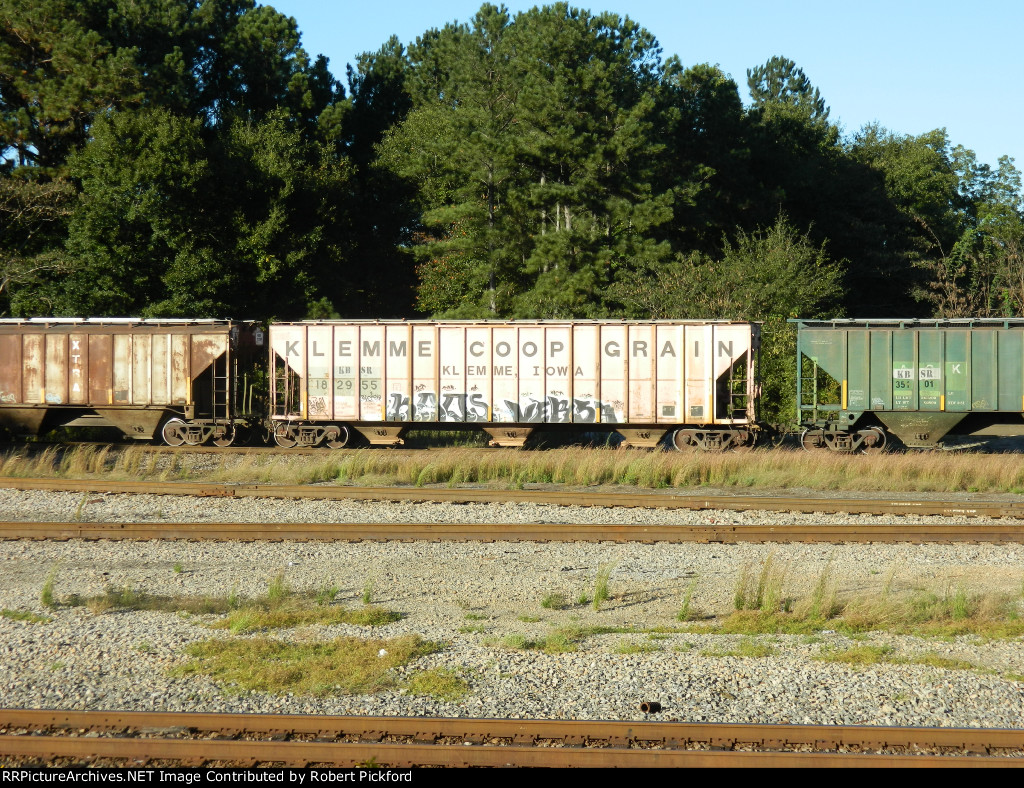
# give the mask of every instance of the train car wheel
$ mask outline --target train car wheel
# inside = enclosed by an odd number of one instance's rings
[[[678,429],[673,433],[672,440],[672,445],[678,451],[688,453],[696,451],[697,447],[689,430]]]
[[[278,446],[285,448],[291,448],[297,445],[297,440],[291,436],[291,430],[288,424],[277,424],[274,429],[274,439]]]
[[[164,441],[167,445],[176,447],[184,444],[186,437],[186,424],[180,419],[176,418],[172,418],[165,423],[162,429],[161,434]]]
[[[221,436],[213,439],[212,443],[218,447],[227,447],[232,445],[236,437],[236,431],[233,425],[229,425]]]
[[[341,449],[348,445],[351,438],[351,433],[348,427],[344,425],[340,425],[336,428],[331,428],[328,432],[328,437],[325,445],[332,449]]]
[[[861,448],[862,453],[867,454],[874,454],[884,452],[887,446],[887,442],[886,435],[883,429],[879,427],[871,427],[862,432],[864,439]]]
[[[756,444],[757,435],[752,431],[737,431],[732,434],[733,441],[730,447],[734,453],[746,453],[752,451]]]
[[[810,452],[825,448],[824,434],[823,430],[817,429],[805,429],[801,436],[800,442],[803,449]]]

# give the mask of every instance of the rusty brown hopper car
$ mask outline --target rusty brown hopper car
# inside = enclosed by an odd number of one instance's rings
[[[252,411],[252,373],[249,362],[262,335],[254,325],[223,320],[170,320],[123,318],[94,318],[88,319],[36,318],[25,320],[0,320],[0,424],[17,435],[37,435],[58,427],[96,426],[117,428],[127,437],[147,440],[159,436],[173,445],[206,443],[231,444]]]
[[[409,427],[486,430],[495,446],[520,446],[535,429],[620,433],[629,446],[654,446],[667,437],[679,448],[719,449],[751,444],[756,436],[757,353],[760,336],[759,323],[723,321],[444,321],[317,321],[270,325],[270,416],[276,443],[285,446],[325,444],[343,448],[357,432],[374,445],[399,445]]]

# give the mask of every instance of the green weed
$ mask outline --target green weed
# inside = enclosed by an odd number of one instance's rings
[[[450,702],[457,701],[469,693],[469,683],[454,670],[447,668],[438,667],[413,673],[405,682],[405,689],[412,695],[426,695]]]
[[[29,611],[12,610],[7,608],[0,610],[0,617],[12,620],[38,624],[51,622],[53,619],[49,617],[36,614]]]
[[[175,676],[207,675],[232,690],[320,696],[372,693],[398,686],[395,670],[417,658],[438,651],[441,645],[411,635],[389,640],[344,637],[325,642],[297,642],[263,638],[239,640],[229,639],[208,640],[188,646],[184,651],[191,659],[187,664],[170,671]]]

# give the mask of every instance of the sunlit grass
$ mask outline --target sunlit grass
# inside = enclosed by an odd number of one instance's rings
[[[409,694],[434,697],[446,701],[456,701],[468,694],[470,688],[468,682],[457,672],[448,668],[439,667],[420,671],[415,673],[406,680],[404,687]]]
[[[720,657],[755,658],[763,658],[774,655],[776,651],[773,647],[759,642],[749,637],[745,637],[737,644],[731,647],[713,647],[701,651],[701,656]]]
[[[859,644],[845,649],[826,648],[812,658],[812,660],[833,663],[841,663],[862,667],[884,664],[918,665],[949,670],[982,670],[979,666],[969,661],[941,656],[933,653],[911,656],[900,656],[893,647],[886,645]]]
[[[365,627],[375,627],[398,621],[402,614],[372,605],[346,609],[331,603],[336,591],[331,585],[310,593],[299,593],[290,589],[283,574],[271,578],[264,596],[251,599],[240,598],[233,592],[221,597],[176,595],[172,596],[154,594],[128,585],[120,588],[109,586],[102,593],[86,596],[71,594],[59,599],[54,592],[56,570],[52,570],[46,580],[40,597],[44,605],[52,609],[63,607],[85,607],[95,614],[130,611],[153,611],[225,616],[209,626],[215,629],[227,629],[237,634],[273,629],[293,628],[298,626],[347,624]]]
[[[0,611],[0,618],[36,624],[43,623],[48,623],[52,621],[52,618],[34,613],[30,611],[20,610],[14,610],[5,608]]]
[[[687,625],[684,630],[695,633],[756,635],[772,633],[810,636],[824,629],[848,635],[878,631],[927,637],[953,637],[970,634],[991,638],[1015,638],[1024,634],[1024,589],[1019,593],[975,593],[962,585],[948,586],[938,591],[917,588],[897,593],[893,591],[895,568],[873,588],[845,598],[839,598],[830,560],[821,572],[808,596],[801,598],[785,590],[787,568],[768,556],[759,567],[744,565],[738,573],[732,612],[711,622]],[[693,596],[695,589],[692,583],[687,596]]]
[[[439,645],[412,635],[391,639],[367,639],[344,637],[324,642],[305,642],[283,641],[269,638],[210,640],[188,646],[185,651],[191,659],[187,664],[171,671],[176,676],[206,675],[222,684],[229,691],[258,691],[280,694],[289,693],[319,696],[372,693],[396,687],[400,684],[394,670],[421,656],[438,651]]]
[[[705,487],[744,488],[800,488],[831,491],[1024,492],[1024,463],[1007,462],[1004,455],[915,453],[850,456],[785,449],[759,450],[746,453],[686,454],[670,451],[639,452],[604,448],[567,447],[544,450],[485,449],[475,446],[448,446],[425,453],[370,449],[324,450],[323,455],[234,454],[216,458],[211,469],[210,456],[169,455],[147,452],[142,448],[75,447],[67,451],[51,448],[33,454],[17,448],[0,457],[0,476],[81,478],[100,474],[113,479],[190,480],[277,484],[338,483],[417,485],[494,484],[509,487],[546,483],[577,486],[630,485],[648,489]]]

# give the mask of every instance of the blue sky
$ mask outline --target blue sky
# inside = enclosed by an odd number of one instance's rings
[[[746,70],[778,54],[790,58],[803,70],[831,107],[830,119],[850,135],[874,120],[895,132],[914,135],[945,126],[952,142],[975,150],[980,161],[994,165],[1001,154],[1013,157],[1019,170],[1024,168],[1024,3],[1019,0],[959,0],[860,0],[845,3],[784,0],[758,2],[754,0],[599,0],[572,4],[596,12],[608,10],[629,17],[649,30],[659,41],[665,58],[674,54],[687,66],[705,62],[716,64],[735,79],[746,102]],[[407,45],[429,28],[471,19],[483,0],[382,0],[357,2],[332,0],[272,0],[266,3],[297,20],[307,52],[329,56],[332,74],[345,82],[345,67],[361,52],[376,50],[393,34]],[[538,2],[505,2],[512,13],[532,8]]]

